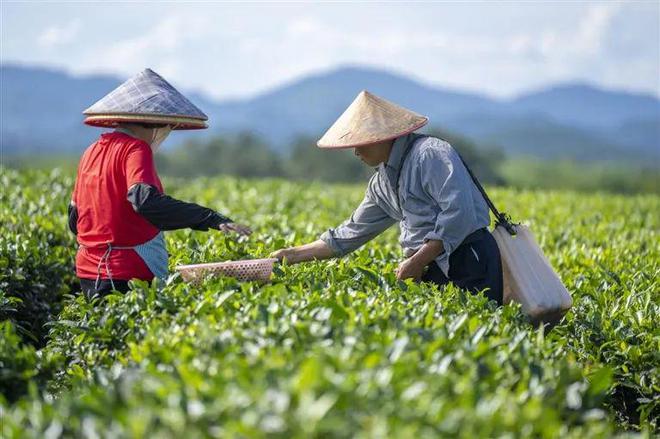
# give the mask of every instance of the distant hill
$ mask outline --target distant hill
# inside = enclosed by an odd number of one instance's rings
[[[542,114],[550,117],[560,123],[578,126],[583,128],[608,129],[620,126],[628,121],[660,117],[660,102],[657,98],[646,95],[623,92],[601,90],[586,84],[564,84],[521,96],[510,103],[519,111]]]
[[[497,103],[479,95],[432,88],[406,78],[378,70],[358,68],[346,68],[319,75],[311,76],[268,92],[246,101],[222,104],[210,109],[216,117],[218,130],[233,131],[237,129],[250,129],[265,136],[284,148],[294,135],[301,133],[316,136],[322,133],[351,102],[360,90],[365,89],[421,113],[429,115],[434,120],[439,122],[457,114],[471,111],[478,107],[490,112]]]
[[[21,67],[1,65],[0,101],[2,122],[1,136],[3,153],[7,154],[20,153],[67,153],[78,152],[92,141],[99,133],[96,129],[81,124],[81,112],[120,83],[120,79],[108,76],[73,77],[58,71],[41,68]]]
[[[564,84],[525,94],[510,100],[497,100],[479,94],[430,86],[397,74],[370,68],[346,67],[294,81],[248,99],[227,101],[216,101],[204,95],[191,93],[190,98],[209,115],[211,128],[203,132],[174,134],[168,142],[170,147],[192,137],[201,138],[216,134],[228,134],[246,130],[259,134],[280,151],[286,152],[297,135],[319,136],[363,88],[430,117],[430,125],[463,134],[484,145],[497,146],[511,155],[526,155],[545,159],[570,158],[590,161],[603,160],[626,160],[658,164],[660,153],[660,100],[652,96],[605,90],[585,84]],[[80,151],[98,136],[98,129],[83,126],[81,111],[121,83],[122,79],[109,76],[75,77],[59,71],[33,67],[2,65],[0,91],[2,114],[1,140],[4,154],[50,154]]]

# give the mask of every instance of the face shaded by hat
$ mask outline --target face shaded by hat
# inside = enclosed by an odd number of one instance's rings
[[[146,69],[140,73],[122,84],[83,112],[86,117],[84,122],[89,125],[101,127],[115,127],[121,123],[168,125],[177,130],[190,129],[206,129],[208,117],[198,108],[164,79],[159,75],[150,69]]]
[[[327,131],[317,143],[318,147],[332,149],[352,148],[378,144],[405,135],[422,127],[428,122],[428,118],[420,115],[376,96],[366,91],[361,91],[352,103]]]

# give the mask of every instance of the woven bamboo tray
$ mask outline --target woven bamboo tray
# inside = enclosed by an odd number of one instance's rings
[[[253,281],[268,282],[272,275],[274,265],[277,260],[276,258],[259,259],[234,261],[175,266],[175,270],[179,272],[184,280],[188,282],[196,283],[208,276],[226,276],[233,277],[241,281]]]

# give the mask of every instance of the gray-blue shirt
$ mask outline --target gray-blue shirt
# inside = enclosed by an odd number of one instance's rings
[[[417,251],[427,240],[441,240],[445,251],[435,259],[446,276],[449,269],[449,256],[469,234],[490,224],[488,207],[456,152],[449,143],[435,137],[419,137],[413,133],[396,139],[387,162],[379,165],[377,171],[371,178],[363,200],[350,218],[337,227],[324,232],[320,238],[339,256],[352,252],[384,231],[396,222],[400,224],[400,243],[406,253]],[[399,179],[397,195],[397,178]]]

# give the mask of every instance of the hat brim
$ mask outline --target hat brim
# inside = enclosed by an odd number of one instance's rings
[[[206,129],[208,126],[205,120],[181,116],[142,115],[134,114],[99,114],[86,116],[84,123],[91,126],[100,127],[115,127],[120,123],[147,123],[172,125],[174,130],[183,130]]]
[[[365,142],[356,143],[348,145],[322,144],[320,142],[317,142],[317,147],[324,149],[347,149],[366,146],[377,144],[388,140],[392,140],[397,138],[411,133],[424,126],[428,123],[429,119],[425,116],[424,120],[412,127],[401,132],[383,137],[378,139]]]

